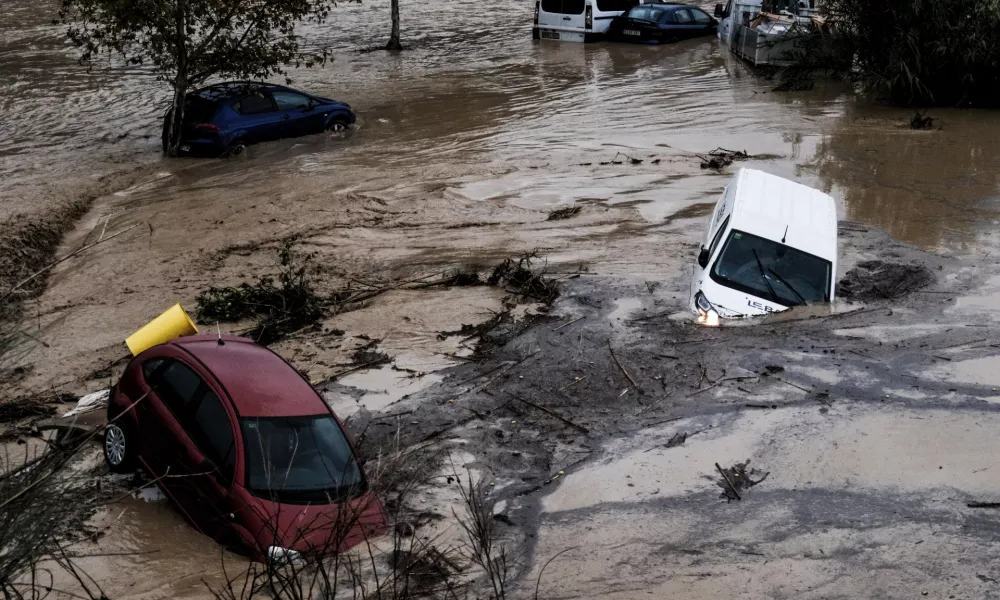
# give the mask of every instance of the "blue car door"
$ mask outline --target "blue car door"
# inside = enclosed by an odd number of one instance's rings
[[[280,137],[278,127],[280,116],[273,100],[265,90],[255,90],[232,105],[232,109],[239,115],[235,128],[243,132],[240,136],[245,138],[252,143],[272,140]]]
[[[674,24],[671,28],[674,39],[684,39],[699,36],[699,31],[702,27],[697,24],[691,11],[689,8],[683,8],[673,11]]]
[[[280,137],[292,137],[321,132],[325,124],[321,110],[316,108],[317,104],[311,97],[291,90],[280,88],[272,88],[270,92],[275,101],[281,120],[280,128],[281,132]]]
[[[694,30],[697,35],[705,35],[714,34],[717,29],[717,22],[707,13],[695,7],[690,7],[689,10],[696,26]]]

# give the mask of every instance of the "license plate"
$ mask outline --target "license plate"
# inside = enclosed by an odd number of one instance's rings
[[[641,36],[641,32],[638,30],[628,29],[624,29],[623,32],[625,35],[636,36]]]
[[[189,152],[191,148],[190,145],[181,145],[180,148],[181,151],[185,152]]]
[[[541,33],[541,38],[548,39],[559,40],[560,36],[559,32],[554,31],[542,30]]]

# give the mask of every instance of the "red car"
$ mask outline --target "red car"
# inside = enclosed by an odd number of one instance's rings
[[[386,531],[386,518],[382,506],[371,491],[342,424],[307,380],[278,355],[242,337],[190,336],[151,348],[134,358],[111,393],[104,442],[104,458],[113,472],[132,472],[141,465],[195,527],[224,545],[245,551],[258,560],[325,554],[343,550]]]

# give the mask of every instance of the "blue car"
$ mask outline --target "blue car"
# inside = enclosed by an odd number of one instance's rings
[[[190,93],[186,97],[179,154],[207,156],[228,156],[240,154],[249,144],[331,131],[345,131],[356,122],[356,117],[349,105],[332,99],[315,96],[279,85],[248,82],[227,82],[206,87]],[[172,110],[164,116],[162,142],[165,151]]]
[[[654,44],[716,34],[718,21],[696,6],[672,3],[659,3],[657,4],[641,4],[632,8],[627,12],[611,21],[607,34],[609,39],[622,42]]]

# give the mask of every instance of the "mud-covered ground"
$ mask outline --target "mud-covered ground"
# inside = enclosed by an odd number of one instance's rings
[[[996,232],[999,118],[988,112],[935,111],[941,130],[911,131],[908,111],[872,107],[834,85],[799,94],[776,94],[709,38],[659,48],[531,43],[526,31],[502,24],[530,21],[530,4],[509,2],[484,12],[478,2],[406,7],[412,49],[397,56],[355,52],[381,35],[387,2],[348,6],[340,16],[347,33],[310,30],[311,39],[334,42],[336,61],[327,69],[294,73],[297,85],[350,102],[361,122],[348,136],[321,136],[262,145],[233,161],[164,160],[157,156],[157,120],[162,92],[144,73],[109,69],[85,74],[34,3],[16,0],[16,18],[0,24],[1,132],[0,232],[22,232],[25,219],[46,224],[48,251],[63,257],[105,236],[125,232],[56,266],[20,304],[22,315],[0,367],[0,399],[33,399],[17,408],[30,420],[37,402],[59,413],[69,398],[106,387],[122,368],[125,337],[176,301],[193,312],[199,292],[278,272],[277,249],[292,236],[299,252],[312,253],[317,291],[386,290],[272,345],[312,380],[367,448],[400,441],[436,466],[414,507],[430,516],[416,534],[452,546],[459,536],[452,515],[459,494],[446,475],[470,470],[492,483],[502,541],[517,552],[513,596],[532,597],[543,566],[539,597],[828,598],[990,597],[997,592],[997,511],[966,506],[1000,499],[993,464],[1000,376],[995,329],[1000,253]],[[828,191],[839,200],[842,286],[835,313],[822,306],[716,329],[699,328],[686,313],[688,278],[706,216],[736,166],[758,167]],[[83,565],[112,598],[201,598],[221,580],[219,547],[193,530],[156,493],[126,494],[134,482],[108,476],[94,450],[84,461],[96,488],[78,491],[97,511],[88,526],[96,538]],[[509,291],[496,286],[421,286],[460,269],[485,273],[505,258],[536,251],[534,266],[562,287],[551,307],[524,298],[481,344],[464,326],[488,323],[504,310]],[[747,461],[765,480],[730,502],[718,470]],[[724,170],[702,169],[697,155],[722,145],[758,157]],[[7,251],[4,264],[27,276],[46,262],[42,252],[22,260]],[[362,369],[371,352],[385,353],[390,363]],[[221,323],[222,331],[241,331],[248,323]],[[225,555],[228,568],[246,568],[239,558]],[[55,109],[75,106],[72,119]]]

